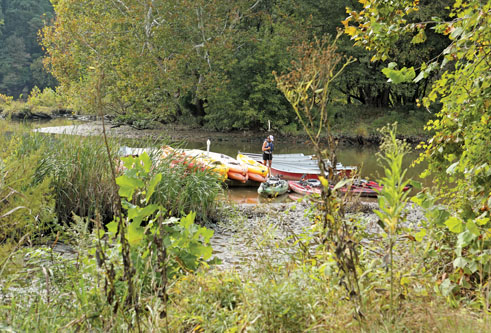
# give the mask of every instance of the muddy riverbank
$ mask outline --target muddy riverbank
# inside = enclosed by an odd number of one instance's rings
[[[216,232],[211,241],[215,256],[221,260],[220,268],[246,269],[257,266],[262,259],[266,258],[273,261],[284,261],[298,249],[294,244],[294,236],[298,236],[313,224],[307,215],[311,205],[306,200],[298,202],[263,204],[239,204],[231,207],[232,214],[216,224],[208,226]],[[368,202],[359,201],[349,206],[347,212],[349,217],[360,220],[360,225],[367,234],[366,242],[380,242],[383,231],[377,222],[378,218],[374,211],[379,205],[375,202]],[[406,209],[407,214],[406,219],[400,226],[412,230],[417,230],[420,222],[425,219],[422,210],[414,205],[408,205]]]
[[[157,124],[151,129],[137,129],[128,125],[114,124],[107,120],[106,125],[106,132],[108,136],[121,138],[134,139],[144,139],[150,141],[157,141],[180,142],[178,141],[204,142],[209,139],[215,142],[261,142],[267,134],[273,134],[277,141],[287,144],[295,143],[296,144],[309,143],[309,139],[306,135],[298,134],[286,134],[273,130],[269,132],[259,131],[240,131],[220,132],[208,130],[204,128],[199,128],[176,124]],[[76,125],[47,127],[37,130],[40,132],[58,134],[68,134],[85,136],[92,135],[102,135],[103,131],[102,122],[90,120],[78,123]],[[363,136],[354,134],[350,135],[339,134],[335,136],[341,146],[352,146],[379,145],[381,137],[377,135]],[[427,139],[427,137],[421,136],[399,136],[410,143],[416,144]]]

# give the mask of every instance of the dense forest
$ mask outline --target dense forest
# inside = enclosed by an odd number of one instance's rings
[[[52,76],[47,73],[43,66],[42,61],[44,54],[39,43],[38,32],[45,24],[51,22],[53,18],[53,9],[49,0],[2,0],[0,3],[0,93],[11,96],[15,98],[26,97],[35,86],[41,89],[48,87],[54,87],[56,83]]]
[[[47,0],[30,3],[25,1],[3,0],[0,11],[3,21],[0,48],[0,94],[26,98],[32,88],[56,87],[55,80],[42,69],[42,50],[38,43],[38,31],[45,23],[50,24],[42,32],[47,68],[59,82],[59,91],[66,99],[66,107],[80,113],[92,113],[87,98],[94,95],[95,82],[103,77],[101,84],[105,111],[127,122],[149,119],[164,122],[178,121],[197,124],[220,130],[265,128],[268,120],[273,121],[276,127],[295,126],[295,117],[289,104],[277,88],[272,72],[284,73],[293,58],[292,48],[301,41],[318,39],[325,35],[335,36],[346,14],[346,5],[360,7],[357,1],[291,1],[287,0],[273,1],[152,1],[145,5],[128,2],[96,3],[88,9],[76,3],[54,2],[57,16],[53,22],[53,9]],[[403,114],[408,108],[413,108],[424,95],[435,76],[431,75],[416,83],[405,83],[397,86],[391,85],[381,71],[388,61],[370,61],[374,53],[355,47],[347,35],[338,42],[342,54],[357,59],[336,81],[332,101],[337,104],[384,108],[394,108]],[[440,35],[430,32],[417,48],[407,38],[399,41],[393,55],[399,58],[402,65],[419,67],[422,62],[437,57],[449,42]],[[445,1],[422,1],[422,10],[410,17],[415,21],[424,21],[435,15],[445,13]]]

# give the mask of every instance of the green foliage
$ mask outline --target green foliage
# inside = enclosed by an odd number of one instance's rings
[[[392,61],[391,63],[389,63],[387,68],[382,69],[382,71],[387,78],[389,78],[389,82],[393,82],[394,84],[398,84],[412,80],[415,76],[415,72],[413,67],[409,68],[404,67],[399,70],[394,69],[398,65]]]
[[[387,240],[387,247],[384,259],[390,273],[390,309],[393,314],[394,308],[394,284],[403,286],[404,284],[401,278],[394,282],[394,272],[395,268],[393,263],[394,249],[401,224],[404,220],[404,211],[406,208],[409,192],[404,192],[403,188],[409,184],[409,180],[405,180],[406,170],[403,170],[402,165],[403,158],[410,150],[408,144],[396,139],[397,123],[391,126],[380,129],[384,139],[380,148],[382,154],[378,155],[384,165],[385,176],[379,180],[383,187],[378,194],[378,209],[374,210],[379,218],[379,222],[385,233]]]
[[[111,173],[107,157],[106,149],[98,138],[67,136],[54,139],[44,135],[35,133],[24,136],[21,140],[17,155],[32,153],[42,146],[44,151],[36,167],[36,171],[32,181],[33,185],[44,181],[44,179],[49,178],[56,205],[56,212],[60,222],[67,222],[71,220],[73,214],[80,216],[92,218],[99,214],[105,220],[112,218],[114,211],[114,203],[116,194],[112,186]],[[114,145],[114,150],[118,147]]]
[[[26,235],[33,238],[41,236],[47,232],[54,218],[54,202],[51,192],[51,185],[49,179],[36,184],[31,183],[36,171],[36,166],[42,158],[44,149],[39,149],[35,152],[18,154],[22,149],[22,137],[17,133],[7,137],[2,127],[0,131],[0,226],[0,243],[17,241]]]
[[[197,269],[201,259],[207,260],[211,257],[212,249],[207,245],[214,232],[204,227],[200,227],[194,224],[196,214],[192,212],[179,219],[171,218],[163,223],[162,217],[166,215],[165,208],[155,197],[160,189],[159,185],[165,176],[156,170],[152,170],[152,160],[145,152],[138,157],[126,157],[122,159],[126,168],[125,173],[116,179],[119,189],[119,194],[123,200],[122,206],[126,213],[128,233],[127,238],[131,246],[140,247],[148,243],[148,241],[144,242],[146,230],[151,234],[158,232],[165,232],[165,236],[161,235],[168,254],[175,261],[172,270],[167,273],[172,276],[181,269],[188,271],[193,271]],[[116,220],[106,226],[111,235],[115,236],[118,231],[118,221]],[[159,230],[159,223],[165,224],[162,230]]]
[[[463,296],[477,295],[474,305],[479,308],[485,308],[489,306],[490,296],[487,286],[491,275],[491,258],[488,250],[491,245],[491,238],[489,234],[489,219],[485,217],[474,219],[462,220],[461,216],[455,215],[451,209],[436,202],[437,198],[429,193],[421,193],[412,200],[422,207],[428,220],[423,226],[418,236],[429,244],[426,248],[425,255],[430,265],[433,265],[434,273],[438,278],[437,287],[440,293],[451,301],[458,300]],[[451,262],[453,269],[448,269]]]
[[[211,257],[212,250],[208,243],[214,231],[195,225],[193,213],[180,219],[163,217],[165,210],[160,205],[149,203],[163,174],[153,172],[151,158],[145,153],[137,158],[130,157],[123,159],[127,170],[117,180],[125,212],[118,221],[108,224],[106,233],[98,217],[91,221],[95,224],[91,229],[88,218],[75,217],[73,222],[61,237],[66,238],[77,252],[76,258],[66,258],[53,251],[54,244],[49,248],[28,249],[10,256],[15,257],[26,253],[27,268],[18,270],[13,274],[3,275],[3,261],[0,270],[2,294],[13,298],[7,307],[2,306],[2,311],[8,308],[7,315],[2,317],[7,325],[26,330],[37,329],[67,329],[73,327],[89,330],[113,329],[117,330],[140,329],[148,326],[154,328],[163,326],[166,311],[167,283],[196,270]],[[11,290],[23,290],[29,283],[32,278],[31,288],[17,301],[17,293]],[[30,310],[26,304],[34,304],[39,311],[51,313],[40,318],[38,313]],[[72,319],[84,315],[87,319],[79,322]],[[21,309],[28,309],[23,312],[24,320],[16,314]],[[145,307],[139,307],[143,299],[151,301],[145,303]]]
[[[63,107],[63,102],[61,97],[56,91],[49,87],[45,88],[41,91],[37,86],[34,86],[29,95],[27,99],[27,103],[31,108],[40,107],[44,107],[54,109],[59,109]]]
[[[42,28],[53,16],[53,9],[49,0],[5,0],[0,8],[0,92],[6,94],[11,95],[17,98],[22,95],[26,97],[30,90],[37,85],[42,89],[48,86],[54,87],[55,83],[52,77],[46,73],[40,64],[43,55],[43,51],[38,43],[37,36],[38,30]]]
[[[366,47],[376,49],[375,59],[386,59],[396,40],[401,36],[410,32],[417,32],[412,42],[420,42],[418,35],[423,36],[425,27],[432,25],[437,33],[448,36],[450,44],[437,59],[422,65],[420,74],[416,77],[417,81],[426,77],[434,70],[439,69],[442,73],[423,102],[426,107],[439,102],[442,106],[436,120],[429,120],[427,128],[435,133],[428,144],[421,145],[427,151],[420,157],[428,162],[428,170],[425,175],[431,174],[440,191],[440,198],[448,207],[450,215],[445,224],[450,232],[458,234],[457,256],[453,263],[454,268],[466,274],[474,275],[476,267],[471,261],[471,271],[464,272],[468,265],[466,247],[473,256],[481,257],[480,252],[488,238],[483,232],[489,227],[491,196],[491,175],[489,163],[491,159],[490,144],[490,101],[491,96],[488,46],[491,32],[490,10],[491,5],[489,1],[472,1],[464,3],[456,1],[450,9],[449,19],[445,21],[438,17],[434,17],[428,22],[417,24],[407,24],[405,17],[408,12],[418,11],[417,1],[394,1],[389,4],[375,1],[363,1],[365,12],[352,12],[346,22],[346,32]],[[489,271],[482,271],[478,280],[460,278],[459,284],[467,288],[488,283]],[[352,20],[361,23],[359,28],[347,25]],[[393,11],[395,5],[398,9],[393,14],[385,16],[389,10]],[[447,281],[444,286],[449,287],[451,282]]]
[[[386,127],[381,129],[383,140],[380,149],[382,153],[379,157],[384,165],[384,169],[385,175],[378,181],[385,186],[380,190],[378,199],[379,209],[375,211],[384,225],[384,229],[390,237],[394,237],[397,232],[397,229],[408,199],[409,192],[402,189],[409,184],[409,180],[404,180],[406,172],[402,167],[402,162],[406,154],[410,152],[409,144],[397,139],[396,138],[397,123],[392,126]]]

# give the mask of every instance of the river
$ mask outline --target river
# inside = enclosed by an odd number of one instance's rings
[[[144,145],[149,139],[165,134],[166,142],[180,142],[186,148],[206,149],[207,139],[211,141],[210,151],[221,153],[235,157],[238,151],[245,152],[260,153],[263,140],[266,135],[265,133],[238,132],[230,133],[220,133],[169,125],[162,129],[138,131],[127,126],[112,127],[108,125],[108,135],[124,138],[125,143],[133,146]],[[383,168],[376,157],[379,150],[378,146],[372,145],[353,145],[343,144],[338,147],[337,152],[338,161],[345,165],[357,166],[362,177],[374,180],[378,180],[383,173]],[[75,125],[55,126],[61,122],[53,121],[39,124],[35,127],[44,127],[39,131],[55,134],[97,135],[101,133],[101,122],[74,122]],[[310,144],[299,139],[284,135],[275,135],[275,154],[296,153],[313,154],[314,150]],[[256,188],[244,187],[234,187],[227,190],[227,196],[230,200],[241,203],[258,203],[262,201],[258,196]],[[425,168],[425,164],[412,165],[414,160],[418,158],[419,152],[413,151],[404,158],[404,167],[408,168],[407,177],[420,181],[426,186],[430,185],[430,180],[420,180],[419,175]],[[297,198],[292,196],[274,199],[277,202],[286,201]]]

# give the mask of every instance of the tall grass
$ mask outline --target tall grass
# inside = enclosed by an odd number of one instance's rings
[[[111,174],[106,151],[101,138],[67,136],[55,138],[35,134],[29,136],[24,142],[26,149],[37,145],[39,141],[46,146],[46,151],[36,168],[36,172],[33,181],[34,185],[48,177],[50,178],[56,203],[56,212],[60,221],[69,221],[74,214],[80,216],[92,218],[99,214],[106,221],[112,218],[114,210],[114,204],[117,194],[111,182]],[[113,150],[117,152],[118,146],[113,144]]]
[[[49,178],[32,185],[32,180],[35,174],[35,167],[42,158],[43,150],[40,146],[28,154],[24,154],[21,145],[23,132],[20,127],[8,128],[0,124],[0,244],[7,243],[42,235],[46,233],[50,223],[55,219],[54,207]]]
[[[117,194],[112,185],[108,159],[103,140],[97,137],[55,136],[30,132],[30,127],[10,126],[4,127],[1,133],[10,133],[0,135],[1,151],[0,176],[8,175],[11,182],[17,182],[19,193],[34,192],[37,187],[44,186],[45,195],[36,194],[39,198],[48,196],[54,200],[54,208],[58,222],[69,222],[74,214],[78,216],[93,218],[98,215],[105,221],[111,221],[114,211]],[[223,190],[218,180],[212,173],[196,169],[190,169],[178,164],[172,166],[172,157],[164,159],[156,153],[151,157],[159,161],[154,171],[164,174],[153,200],[164,206],[170,216],[182,216],[194,211],[200,221],[213,219],[218,196]],[[112,139],[110,143],[114,160],[118,158],[119,143]],[[1,194],[8,191],[5,179],[0,185],[4,183]],[[32,198],[27,204],[32,211],[35,202]],[[16,178],[22,178],[22,184],[12,178],[15,174]],[[144,143],[148,145],[156,145],[156,141]]]
[[[183,164],[177,164],[172,162],[176,158],[173,154],[165,158],[160,160],[154,171],[163,175],[162,180],[156,188],[156,192],[153,197],[153,202],[161,204],[167,209],[170,216],[183,216],[196,211],[197,219],[201,221],[211,221],[216,214],[218,196],[224,191],[220,181],[214,173],[196,168],[190,168]]]

